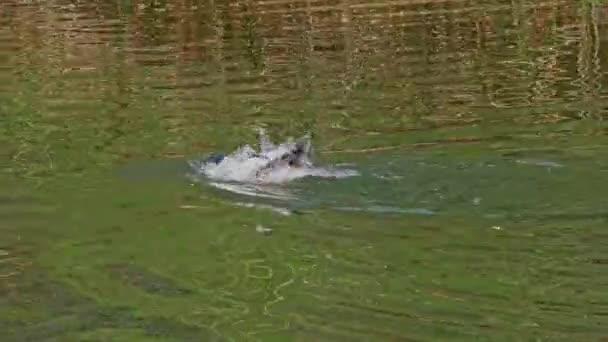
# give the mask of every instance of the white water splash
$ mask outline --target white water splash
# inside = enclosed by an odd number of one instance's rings
[[[210,185],[219,189],[224,190],[238,194],[249,196],[281,200],[293,200],[297,198],[285,189],[278,188],[270,184],[258,184],[236,183],[209,182]]]
[[[311,160],[312,150],[311,140],[309,134],[295,141],[290,139],[278,145],[271,142],[262,129],[259,133],[260,149],[259,153],[248,145],[242,146],[232,153],[226,156],[218,163],[210,161],[206,162],[195,161],[190,163],[197,173],[217,182],[229,182],[261,184],[281,184],[305,177],[342,178],[360,175],[356,170],[348,169],[338,169],[315,166]],[[239,189],[243,191],[255,191],[260,189]]]
[[[519,159],[515,161],[515,162],[519,164],[530,165],[545,167],[550,168],[560,168],[564,167],[564,165],[557,162],[552,161],[548,160],[530,159]]]

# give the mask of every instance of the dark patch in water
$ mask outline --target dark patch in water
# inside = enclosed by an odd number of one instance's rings
[[[205,341],[214,342],[225,341],[220,336],[210,331],[206,331],[198,327],[189,325],[176,321],[160,317],[145,321],[140,327],[145,331],[146,335],[157,337],[175,337],[180,341],[190,341],[194,342]]]
[[[193,294],[192,290],[180,287],[171,280],[167,278],[133,264],[119,264],[109,266],[112,273],[121,277],[124,282],[131,286],[136,287],[146,292],[153,294],[167,296],[186,295]]]
[[[28,204],[42,205],[46,204],[46,203],[39,199],[31,197],[20,197],[14,196],[0,195],[0,205],[5,206],[3,205]]]
[[[51,319],[35,323],[22,324],[18,329],[10,329],[0,319],[0,326],[7,335],[3,336],[3,341],[12,342],[22,341],[73,340],[74,335],[103,328],[117,329],[116,337],[120,336],[120,329],[140,329],[146,335],[152,337],[171,337],[181,341],[222,341],[222,339],[214,333],[205,329],[160,317],[155,317],[143,319],[135,316],[132,309],[125,307],[108,307],[104,308],[96,308],[59,316],[55,316]]]
[[[134,308],[123,306],[101,306],[94,300],[85,296],[69,285],[55,281],[37,271],[29,272],[27,277],[20,278],[17,285],[19,290],[5,293],[0,298],[0,329],[3,342],[42,341],[74,341],[77,334],[91,332],[104,328],[117,329],[115,337],[120,337],[121,329],[136,329],[141,330],[143,334],[152,337],[170,337],[180,341],[223,341],[220,336],[210,330],[187,324],[162,317],[142,317],[135,313]],[[11,308],[25,309],[29,312],[38,312],[34,315],[26,317],[10,316]]]

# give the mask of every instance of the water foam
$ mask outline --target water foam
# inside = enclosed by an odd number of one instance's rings
[[[290,139],[278,145],[271,142],[264,132],[259,130],[260,149],[259,153],[248,144],[240,147],[217,163],[212,161],[192,161],[190,164],[198,174],[203,175],[212,181],[221,182],[251,183],[258,184],[281,184],[306,177],[335,178],[343,178],[360,175],[356,170],[348,169],[339,169],[328,167],[320,167],[313,164],[311,160],[312,150],[310,135],[305,136],[296,141]],[[305,151],[297,156],[298,165],[294,167],[280,158],[291,153],[299,146]]]

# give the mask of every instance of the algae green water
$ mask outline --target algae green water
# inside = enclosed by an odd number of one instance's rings
[[[601,1],[243,1],[116,1],[3,1],[0,5],[0,329],[1,341],[605,341],[608,337],[608,111],[607,68],[608,6]],[[311,131],[318,162],[323,165],[347,164],[361,175],[342,179],[302,179],[278,188],[292,196],[281,199],[258,199],[222,191],[188,177],[187,160],[212,152],[230,152],[240,145],[255,143],[254,127],[264,127],[277,140]]]

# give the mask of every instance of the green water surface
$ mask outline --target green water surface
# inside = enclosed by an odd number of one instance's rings
[[[0,1],[0,341],[602,341],[608,338],[608,116],[607,67],[608,7],[601,1],[213,1],[117,1]],[[256,143],[255,127],[265,127],[276,141],[312,131],[318,164],[355,168],[361,175],[342,179],[305,178],[281,187],[293,198],[268,200],[232,194],[188,178],[187,160],[212,152],[230,152],[243,143]]]

